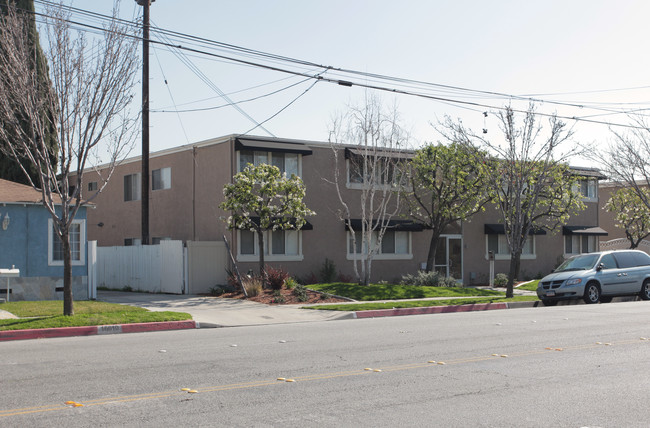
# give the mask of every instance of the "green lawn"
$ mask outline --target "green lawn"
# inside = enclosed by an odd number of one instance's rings
[[[535,280],[531,282],[526,284],[519,287],[516,288],[518,289],[532,291],[536,291],[538,286],[539,280]]]
[[[12,330],[100,325],[191,320],[191,315],[180,312],[152,312],[139,307],[92,301],[78,301],[74,302],[75,315],[69,317],[61,315],[63,311],[63,301],[38,301],[36,302],[11,302],[0,304],[0,308],[21,318],[18,319],[0,319],[0,330]]]
[[[502,297],[492,297],[465,299],[431,300],[417,301],[389,302],[356,303],[348,304],[340,304],[309,306],[302,307],[305,309],[330,310],[343,311],[358,311],[384,309],[420,307],[442,306],[487,303],[511,302],[528,301],[534,301],[538,300],[536,296],[516,296],[509,299]]]
[[[383,284],[370,284],[366,286],[349,283],[330,283],[328,284],[316,284],[310,285],[307,287],[321,292],[346,297],[360,301],[394,300],[395,299],[412,299],[436,297],[456,297],[479,296],[505,296],[504,292],[471,288],[455,287],[434,287],[405,285]]]

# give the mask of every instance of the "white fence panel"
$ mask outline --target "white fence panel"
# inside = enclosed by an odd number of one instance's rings
[[[162,241],[160,245],[112,247],[97,247],[97,285],[113,289],[122,289],[129,286],[132,290],[155,293],[162,292],[182,294],[183,284],[183,249],[181,241]]]
[[[600,250],[603,251],[609,250],[630,249],[630,243],[627,238],[618,238],[608,241],[600,242]],[[650,241],[646,240],[642,240],[637,248],[638,249],[650,254]]]
[[[187,241],[188,258],[188,270],[189,294],[209,293],[211,288],[218,284],[226,284],[227,280],[226,268],[228,263],[228,255],[224,241]]]

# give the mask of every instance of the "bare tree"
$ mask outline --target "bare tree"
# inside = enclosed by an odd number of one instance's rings
[[[351,107],[347,113],[333,120],[330,130],[330,142],[334,157],[335,167],[333,181],[341,207],[337,214],[344,223],[349,234],[349,250],[352,255],[354,271],[359,283],[368,284],[371,278],[373,258],[381,251],[382,243],[387,231],[394,226],[393,218],[399,215],[402,195],[408,183],[407,176],[403,171],[407,159],[413,155],[406,151],[408,144],[408,136],[400,126],[396,108],[386,112],[378,98],[369,97],[362,107]]]
[[[29,164],[19,162],[24,174],[29,177],[28,167],[33,166],[39,173],[37,179],[29,179],[30,186],[41,192],[44,205],[53,219],[53,228],[62,245],[64,268],[64,315],[74,315],[72,288],[70,232],[78,210],[104,188],[109,179],[116,161],[127,155],[137,134],[137,114],[133,115],[129,108],[132,100],[138,61],[136,53],[137,40],[131,30],[118,22],[116,2],[113,12],[113,19],[108,21],[100,37],[89,40],[84,33],[72,28],[63,4],[48,8],[44,17],[46,38],[45,54],[52,87],[44,88],[40,83],[36,68],[47,68],[46,64],[33,65],[39,58],[33,55],[25,20],[12,6],[0,24],[0,48],[3,52],[0,63],[0,149],[3,154],[18,160],[27,159]],[[105,150],[109,166],[100,179],[97,191],[87,195],[82,185],[83,171],[92,166],[92,161],[98,159],[100,150]],[[47,129],[54,126],[59,144],[58,157],[46,143]]]
[[[497,114],[504,139],[500,141],[492,141],[483,134],[477,134],[465,128],[460,121],[456,123],[448,119],[440,129],[449,140],[472,146],[479,146],[491,154],[490,158],[477,158],[477,163],[483,168],[492,197],[504,224],[505,234],[510,252],[510,268],[506,296],[512,298],[514,281],[519,273],[520,259],[530,234],[540,229],[553,230],[568,219],[570,215],[585,208],[581,198],[574,189],[578,177],[569,170],[566,163],[569,157],[576,154],[576,148],[561,154],[558,147],[573,135],[555,115],[549,119],[549,130],[542,136],[543,126],[538,123],[533,104],[524,115],[522,124],[518,126],[514,110],[509,107]]]

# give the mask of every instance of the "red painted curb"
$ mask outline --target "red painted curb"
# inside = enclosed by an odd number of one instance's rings
[[[191,329],[196,328],[196,322],[192,320],[178,321],[148,323],[113,325],[92,326],[39,329],[0,331],[0,341],[38,339],[60,337],[87,336],[101,334],[111,334],[162,331],[170,330]]]
[[[361,311],[356,311],[356,318],[368,318],[409,315],[428,314],[463,312],[478,311],[502,309],[506,309],[508,308],[506,303],[483,303],[481,304],[455,305],[445,306],[420,307],[408,308],[401,308]]]

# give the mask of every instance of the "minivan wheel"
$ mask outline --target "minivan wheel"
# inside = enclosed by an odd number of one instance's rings
[[[600,290],[597,284],[593,282],[587,284],[585,290],[583,298],[584,302],[588,304],[594,304],[599,302],[600,296]]]
[[[642,300],[650,300],[650,280],[646,279],[643,284],[641,289],[640,296]]]

